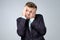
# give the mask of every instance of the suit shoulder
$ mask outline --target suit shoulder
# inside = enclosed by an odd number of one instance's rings
[[[19,17],[15,20],[17,21],[21,19],[21,17]]]
[[[43,15],[41,14],[36,14],[36,17],[43,17]]]

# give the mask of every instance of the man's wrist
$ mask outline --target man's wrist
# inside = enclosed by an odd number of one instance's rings
[[[27,18],[24,16],[20,16],[25,19]]]

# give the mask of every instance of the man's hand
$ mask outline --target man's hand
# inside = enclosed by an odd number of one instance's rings
[[[35,14],[31,14],[30,16],[30,20],[32,18],[35,18]]]

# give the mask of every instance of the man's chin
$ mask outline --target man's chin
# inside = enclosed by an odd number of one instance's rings
[[[27,17],[27,19],[30,19],[30,17]]]
[[[27,19],[30,19],[29,15],[28,17],[27,15]]]

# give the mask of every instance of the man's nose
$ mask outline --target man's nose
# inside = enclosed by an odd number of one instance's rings
[[[27,12],[28,15],[30,15],[30,12]]]

